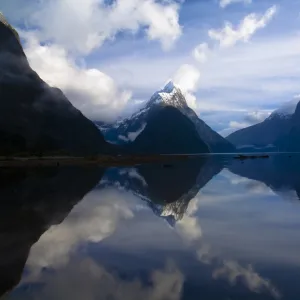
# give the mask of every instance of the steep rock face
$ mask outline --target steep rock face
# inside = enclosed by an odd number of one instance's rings
[[[237,147],[246,146],[264,147],[268,147],[271,145],[275,145],[276,150],[285,150],[291,146],[286,145],[288,135],[295,136],[295,129],[296,125],[295,121],[296,109],[299,100],[295,99],[291,101],[284,104],[280,108],[276,110],[265,120],[261,123],[239,130],[229,135],[227,139]]]
[[[113,149],[104,139],[95,125],[73,106],[60,90],[52,88],[42,81],[39,77],[30,67],[19,40],[17,32],[10,26],[2,15],[0,21],[0,132],[1,136],[0,147],[1,154],[8,154],[24,152],[36,152],[43,153],[60,151],[70,154],[77,155],[81,155],[101,153],[107,153]]]
[[[194,124],[177,109],[171,106],[167,106],[156,112],[152,112],[148,117],[148,121],[145,128],[130,146],[131,150],[140,153],[170,154],[173,153],[177,154],[206,153],[210,152],[207,145],[201,140],[195,128]]]
[[[126,144],[134,141],[145,128],[151,115],[165,107],[174,107],[190,120],[194,125],[200,138],[207,144],[210,152],[220,153],[223,152],[234,152],[235,149],[233,145],[210,128],[206,123],[199,119],[195,112],[189,107],[184,96],[179,88],[175,86],[171,81],[162,90],[155,93],[154,94],[143,108],[134,114],[129,118],[115,123],[111,125],[100,123],[102,122],[96,122],[108,141],[118,144]]]

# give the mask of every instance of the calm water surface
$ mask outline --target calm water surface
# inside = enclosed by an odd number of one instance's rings
[[[230,157],[194,158],[188,161],[165,165],[160,164],[127,168],[94,169],[88,168],[73,168],[13,171],[0,171],[0,195],[1,199],[0,226],[1,241],[0,248],[0,292],[3,299],[94,299],[123,300],[236,299],[300,299],[300,218],[300,156],[277,155],[269,159],[234,161]]]

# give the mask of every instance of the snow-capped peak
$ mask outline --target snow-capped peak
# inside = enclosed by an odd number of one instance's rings
[[[154,104],[163,104],[172,106],[177,107],[182,107],[187,106],[187,103],[180,89],[171,81],[167,83],[163,89],[155,93],[150,99],[147,104],[147,108],[153,105]]]
[[[174,81],[169,81],[165,86],[160,92],[163,93],[170,93],[176,88],[173,82]]]
[[[270,117],[271,118],[278,116],[282,118],[288,118],[295,113],[296,109],[297,106],[300,100],[299,98],[294,98],[293,100],[286,102],[279,108],[272,113]]]
[[[157,105],[172,106],[178,108],[184,108],[188,106],[186,100],[181,91],[179,87],[178,87],[171,81],[169,81],[164,88],[160,90],[153,94],[153,95],[148,102],[146,102],[145,106],[136,112],[132,114],[131,118],[127,118],[117,122],[115,125],[116,128],[121,127],[127,128],[129,120],[143,120],[150,110]],[[141,121],[141,125],[139,128],[135,128],[135,132],[130,132],[133,134],[137,132],[141,132],[145,127],[146,125],[144,121]],[[100,125],[99,128],[103,132],[107,132],[105,126]],[[121,135],[121,139],[124,141],[129,138]]]

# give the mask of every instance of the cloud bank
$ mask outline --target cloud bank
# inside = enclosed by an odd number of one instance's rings
[[[72,52],[76,51],[82,54],[88,54],[102,45],[105,41],[114,39],[119,32],[127,32],[133,34],[143,31],[149,40],[155,40],[159,41],[164,49],[168,50],[181,35],[182,31],[179,22],[179,13],[180,5],[174,1],[170,1],[162,3],[152,0],[117,0],[111,3],[103,0],[50,0],[37,3],[32,7],[32,14],[25,16],[28,24],[38,28],[38,36],[41,42],[50,41],[54,41],[65,49]]]

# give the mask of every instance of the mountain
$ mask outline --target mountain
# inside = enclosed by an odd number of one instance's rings
[[[166,154],[197,153],[209,153],[209,148],[201,139],[192,121],[185,116],[177,109],[171,106],[166,106],[159,110],[149,112],[147,120],[147,124],[145,128],[129,146],[132,152],[145,153]]]
[[[261,123],[239,130],[231,134],[226,139],[239,148],[245,146],[251,146],[260,148],[261,147],[265,147],[270,148],[271,144],[277,146],[273,149],[280,150],[284,150],[283,143],[279,141],[281,139],[289,134],[293,126],[294,121],[293,121],[296,109],[299,99],[293,99],[295,100],[286,103],[281,107],[273,112],[268,118]]]
[[[77,203],[101,180],[104,170],[99,168],[83,168],[71,167],[51,168],[30,169],[0,169],[0,194],[1,200],[0,223],[0,233],[2,241],[0,248],[0,297],[19,283],[32,245],[36,243],[45,231],[53,225],[60,224]]]
[[[112,151],[113,147],[106,142],[96,126],[74,107],[59,89],[53,88],[46,84],[31,68],[22,47],[18,34],[14,28],[5,20],[4,16],[0,14],[0,132],[1,136],[0,147],[0,155],[4,155],[16,153],[47,153],[58,152],[75,155],[87,155],[101,153],[108,153]]]
[[[298,103],[295,112],[289,120],[290,126],[290,128],[288,132],[278,138],[275,144],[280,150],[290,152],[300,152],[300,103]]]
[[[214,131],[203,121],[195,113],[188,105],[185,98],[180,89],[170,82],[163,89],[155,93],[154,94],[142,109],[135,113],[129,118],[110,125],[99,122],[96,122],[107,140],[113,143],[120,144],[127,144],[135,141],[139,135],[143,132],[150,120],[154,118],[153,116],[156,115],[156,118],[161,118],[160,124],[167,125],[162,118],[165,114],[173,114],[167,110],[159,116],[157,112],[167,107],[173,107],[192,122],[197,131],[198,135],[207,145],[210,152],[220,153],[223,152],[234,152],[235,149],[233,145]],[[183,122],[187,123],[183,117],[179,117]],[[180,127],[180,122],[177,121],[177,126]],[[171,130],[171,123],[169,127]]]

